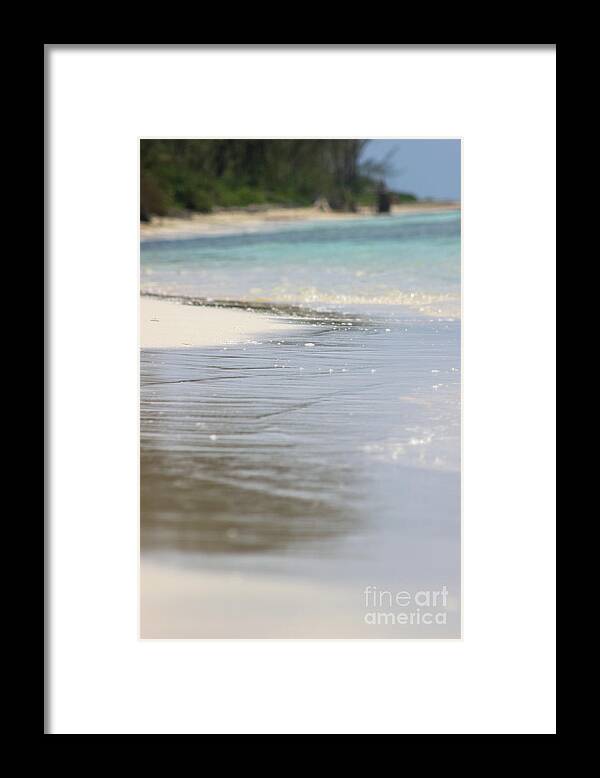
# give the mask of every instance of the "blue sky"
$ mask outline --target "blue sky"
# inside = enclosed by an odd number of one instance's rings
[[[460,140],[414,139],[416,140],[370,140],[363,153],[363,159],[371,159],[375,161],[381,161],[392,152],[389,163],[390,173],[385,176],[388,186],[395,190],[413,193],[420,198],[431,197],[437,199],[459,199],[461,170],[460,151]]]

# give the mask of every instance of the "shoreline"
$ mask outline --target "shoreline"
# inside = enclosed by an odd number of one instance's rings
[[[266,314],[232,308],[227,308],[196,306],[146,297],[140,297],[139,311],[140,333],[139,344],[141,349],[202,347],[219,346],[249,341],[256,336],[270,335],[289,329],[289,325]]]
[[[218,211],[208,214],[194,214],[187,217],[154,217],[151,223],[140,223],[140,240],[164,237],[188,237],[218,234],[247,229],[251,230],[279,223],[293,223],[307,221],[339,221],[369,218],[377,215],[371,207],[362,207],[355,213],[332,211],[323,211],[315,207],[288,208],[284,207],[271,207],[260,210],[232,209]],[[433,202],[429,203],[404,204],[392,206],[391,215],[432,213],[457,210],[461,207],[459,202]]]

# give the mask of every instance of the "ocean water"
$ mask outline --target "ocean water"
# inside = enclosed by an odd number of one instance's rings
[[[455,317],[460,315],[460,213],[456,211],[416,215],[383,216],[344,221],[271,225],[252,231],[181,240],[163,240],[143,242],[141,253],[141,282],[143,291],[204,297],[226,300],[289,303],[310,306],[334,305],[333,311],[349,305],[402,306],[416,313]]]
[[[290,323],[286,333],[219,348],[144,349],[141,354],[141,538],[143,567],[168,578],[170,596],[157,596],[155,588],[142,586],[142,635],[148,637],[458,637],[460,633],[460,216],[459,211],[327,222],[272,225],[257,231],[142,243],[142,293],[171,297],[185,304],[240,305],[261,310]]]

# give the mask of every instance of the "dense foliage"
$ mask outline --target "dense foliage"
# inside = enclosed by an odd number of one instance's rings
[[[375,190],[382,172],[376,165],[362,165],[358,162],[366,140],[154,140],[146,139],[140,143],[141,195],[141,218],[183,211],[209,212],[215,207],[243,207],[269,204],[291,206],[312,205],[318,198],[325,198],[333,209],[352,210],[359,204],[373,203]],[[401,199],[415,200],[412,195],[403,195]]]

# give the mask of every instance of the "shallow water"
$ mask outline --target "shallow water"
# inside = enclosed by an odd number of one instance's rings
[[[373,296],[363,305],[339,303],[342,286],[348,291],[348,277],[329,278],[326,296],[339,298],[299,309],[271,306],[273,315],[285,316],[290,324],[289,335],[220,348],[148,349],[141,352],[141,539],[144,564],[197,576],[185,579],[188,593],[200,582],[191,604],[173,593],[160,607],[178,612],[176,620],[157,626],[157,607],[147,619],[146,636],[197,637],[455,637],[460,634],[460,320],[440,312],[435,318],[414,306],[378,304]],[[261,233],[259,242],[242,247],[248,236],[230,236],[215,249],[214,238],[154,244],[143,249],[143,260],[162,277],[154,292],[252,300],[248,278],[263,274],[278,249],[283,262],[271,276],[274,289],[284,273],[289,280],[302,272],[302,246],[306,247],[306,263],[315,262],[315,245],[323,242],[323,227],[302,226],[300,239],[289,246],[289,231]],[[370,256],[387,243],[378,272],[388,276],[390,294],[414,294],[415,287],[402,281],[420,262],[428,267],[419,275],[420,295],[443,295],[459,302],[453,271],[431,265],[449,263],[448,215],[444,213],[424,228],[407,220],[410,242],[420,246],[417,227],[423,231],[421,251],[412,251],[396,236],[403,226],[381,222],[361,227],[365,246],[358,248],[343,226],[338,243],[327,233],[332,258],[352,242],[353,259],[339,260],[340,266],[358,268],[357,251]],[[368,586],[392,594],[448,590],[442,624],[366,623],[367,612],[429,612],[432,608],[370,602],[364,592]],[[186,256],[185,282],[166,280],[179,253]],[[329,270],[316,272],[318,287],[325,288]],[[352,298],[367,297],[366,286],[352,288]],[[296,294],[289,299],[307,306],[295,279]],[[390,258],[400,242],[399,271]],[[438,238],[441,246],[439,259],[430,258]],[[373,230],[385,233],[385,239],[372,238]],[[377,274],[369,258],[367,272]]]
[[[175,240],[143,241],[141,254],[143,291],[251,301],[286,302],[312,305],[403,305],[415,312],[436,316],[460,316],[460,212],[452,211],[414,215],[384,216],[326,223],[305,222],[277,227],[272,225],[249,232]]]

